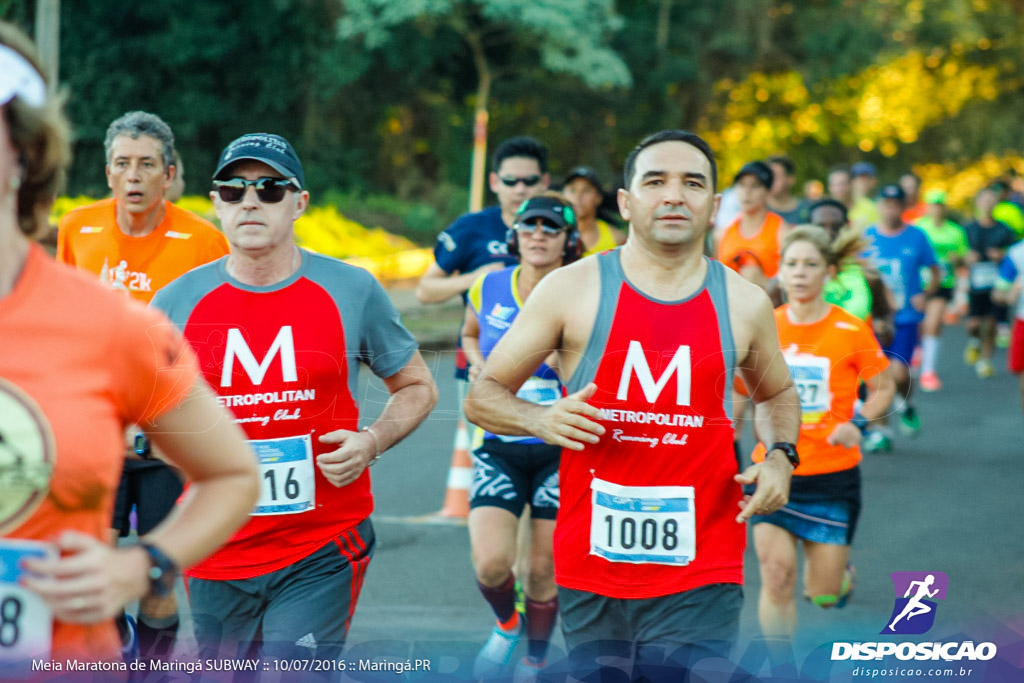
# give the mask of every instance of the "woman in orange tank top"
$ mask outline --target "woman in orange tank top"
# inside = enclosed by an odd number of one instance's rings
[[[30,239],[44,224],[69,158],[68,129],[59,100],[49,97],[29,39],[11,25],[0,21],[0,331],[0,536],[0,594],[3,603],[0,681],[30,674],[32,661],[115,660],[121,652],[112,617],[122,606],[147,594],[165,594],[174,588],[176,571],[210,553],[243,523],[258,495],[259,483],[254,459],[240,432],[200,378],[195,359],[167,319],[55,262]],[[197,484],[171,520],[132,546],[114,549],[107,543],[107,533],[126,444],[123,430],[128,422],[143,425],[167,459]]]
[[[780,344],[801,399],[802,423],[797,447],[801,462],[794,472],[789,501],[782,509],[769,515],[754,515],[751,520],[762,580],[758,617],[765,637],[792,637],[796,627],[796,586],[798,545],[802,545],[806,561],[805,595],[822,608],[843,607],[852,589],[852,575],[847,564],[860,507],[860,477],[859,472],[861,428],[887,410],[895,389],[886,358],[866,323],[822,299],[825,281],[836,274],[838,266],[861,251],[859,236],[850,234],[830,244],[829,234],[819,227],[803,226],[791,231],[784,243],[779,275],[789,303],[775,310]],[[869,394],[858,414],[854,410],[859,381],[866,384]],[[756,462],[764,458],[764,445],[758,445],[751,458]]]

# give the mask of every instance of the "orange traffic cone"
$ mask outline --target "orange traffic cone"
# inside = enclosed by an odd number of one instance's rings
[[[470,437],[464,420],[460,417],[458,422],[452,460],[448,475],[447,486],[443,507],[437,514],[442,517],[459,518],[466,518],[469,513],[469,493],[473,478],[473,466],[469,451],[470,443]]]

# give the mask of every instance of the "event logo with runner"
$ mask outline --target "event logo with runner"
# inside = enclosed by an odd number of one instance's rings
[[[47,494],[55,460],[55,452],[52,433],[48,422],[37,404],[24,392],[12,383],[0,379],[0,490],[3,494],[0,498],[0,535],[16,527],[32,514]]]
[[[933,627],[937,607],[935,600],[945,600],[949,581],[947,574],[938,571],[916,572],[899,571],[891,573],[895,594],[895,605],[886,627],[879,633],[884,634],[924,634]]]

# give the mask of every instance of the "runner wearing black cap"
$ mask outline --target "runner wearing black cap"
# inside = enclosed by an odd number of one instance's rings
[[[611,249],[624,243],[627,237],[623,232],[598,218],[598,211],[605,197],[605,193],[599,177],[593,169],[585,166],[579,166],[570,171],[563,184],[563,195],[572,204],[575,211],[580,238],[583,248],[583,256],[587,256]]]
[[[552,541],[559,499],[558,474],[560,448],[535,437],[506,436],[478,430],[474,445],[474,474],[470,500],[469,529],[478,587],[494,611],[498,623],[475,661],[474,678],[495,676],[508,664],[524,631],[529,639],[528,654],[519,667],[528,671],[542,668],[559,606],[553,576]],[[491,351],[512,324],[532,290],[548,273],[579,258],[580,244],[572,205],[553,191],[524,202],[517,215],[514,227],[508,231],[509,253],[520,257],[519,265],[481,276],[470,289],[462,337],[463,345],[470,364],[470,380],[478,378]],[[531,505],[531,539],[528,576],[524,582],[526,626],[515,608],[513,564],[515,560],[518,520],[526,504]],[[563,395],[557,368],[545,363],[520,388],[516,396],[532,403],[551,405]]]
[[[309,206],[302,165],[288,141],[278,135],[259,133],[243,136],[225,147],[217,166],[211,198],[231,247],[231,255],[187,273],[157,294],[152,305],[166,312],[195,351],[207,382],[244,430],[258,459],[262,491],[246,525],[219,551],[188,570],[188,584],[200,657],[267,655],[288,660],[338,660],[376,542],[370,517],[373,507],[368,466],[423,421],[436,401],[436,386],[410,335],[380,284],[366,271],[296,247],[293,224]],[[360,431],[356,384],[360,363],[380,378],[391,396],[378,419]]]
[[[736,175],[733,182],[740,202],[741,214],[723,233],[716,247],[717,257],[721,262],[739,273],[746,279],[760,286],[773,296],[777,296],[778,288],[775,278],[778,269],[781,240],[788,228],[782,217],[767,209],[768,194],[774,182],[772,170],[765,162],[753,161],[744,165]]]

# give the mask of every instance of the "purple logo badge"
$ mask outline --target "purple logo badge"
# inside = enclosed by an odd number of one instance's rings
[[[947,574],[938,571],[918,572],[903,572],[891,573],[895,594],[895,604],[887,626],[879,633],[884,634],[900,634],[909,635],[926,633],[933,626],[937,604],[934,600],[945,600],[949,582]]]

